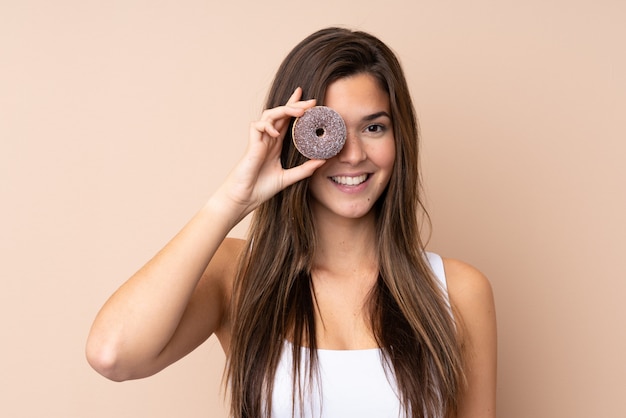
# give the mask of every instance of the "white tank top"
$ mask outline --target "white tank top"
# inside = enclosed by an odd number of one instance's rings
[[[402,416],[396,383],[392,372],[386,373],[381,357],[382,352],[379,348],[356,350],[339,350],[317,349],[319,376],[313,379],[313,389],[304,386],[304,411],[300,411],[300,403],[297,397],[295,404],[295,417],[312,418],[397,418]],[[272,418],[292,418],[292,393],[293,389],[292,378],[292,345],[286,341],[281,359],[276,371],[272,400]],[[441,257],[432,253],[426,253],[429,263],[443,290],[447,295],[447,286]],[[303,384],[309,380],[301,375],[300,379]],[[302,358],[306,357],[306,349],[303,348]],[[304,360],[300,370],[306,370]],[[318,380],[321,384],[317,385]]]

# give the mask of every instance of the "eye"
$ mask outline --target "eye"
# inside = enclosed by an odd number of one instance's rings
[[[376,134],[380,134],[385,132],[386,131],[386,127],[384,125],[380,124],[372,124],[367,126],[365,130],[367,133]]]

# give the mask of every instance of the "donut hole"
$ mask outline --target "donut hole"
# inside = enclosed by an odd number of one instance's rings
[[[317,137],[321,137],[324,136],[325,132],[325,129],[320,127],[315,130],[315,135],[316,133]]]

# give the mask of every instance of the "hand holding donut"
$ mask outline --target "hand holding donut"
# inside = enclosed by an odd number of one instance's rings
[[[298,87],[285,105],[265,110],[259,120],[251,123],[249,141],[245,154],[232,171],[217,193],[225,201],[221,202],[236,211],[239,219],[243,218],[260,204],[287,187],[313,174],[315,170],[323,164],[325,160],[309,160],[299,166],[288,169],[282,167],[280,159],[283,139],[287,131],[291,118],[297,118],[303,115],[305,111],[315,105],[315,99],[300,101],[302,91]]]

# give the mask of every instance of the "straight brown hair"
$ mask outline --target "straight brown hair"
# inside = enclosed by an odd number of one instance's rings
[[[308,36],[289,53],[279,68],[267,98],[266,109],[284,104],[298,86],[303,89],[303,99],[315,98],[322,105],[327,87],[338,79],[364,73],[372,75],[389,96],[396,146],[395,164],[387,189],[376,203],[379,273],[377,282],[370,294],[370,317],[374,336],[382,351],[385,365],[396,380],[404,413],[408,417],[444,417],[456,412],[463,379],[462,353],[452,312],[445,294],[430,270],[420,236],[420,215],[426,214],[420,199],[419,146],[418,125],[404,74],[396,56],[383,42],[368,33],[340,28],[327,28]],[[296,401],[304,399],[299,376],[312,380],[317,368],[315,306],[310,272],[316,243],[315,228],[309,204],[308,178],[289,187],[262,204],[254,213],[246,246],[235,282],[232,303],[232,338],[226,373],[233,418],[269,417],[275,372],[287,339],[292,341],[294,414]],[[281,161],[285,169],[304,163],[305,158],[294,148],[289,128],[284,139]],[[300,361],[304,359],[305,369],[301,370]]]

